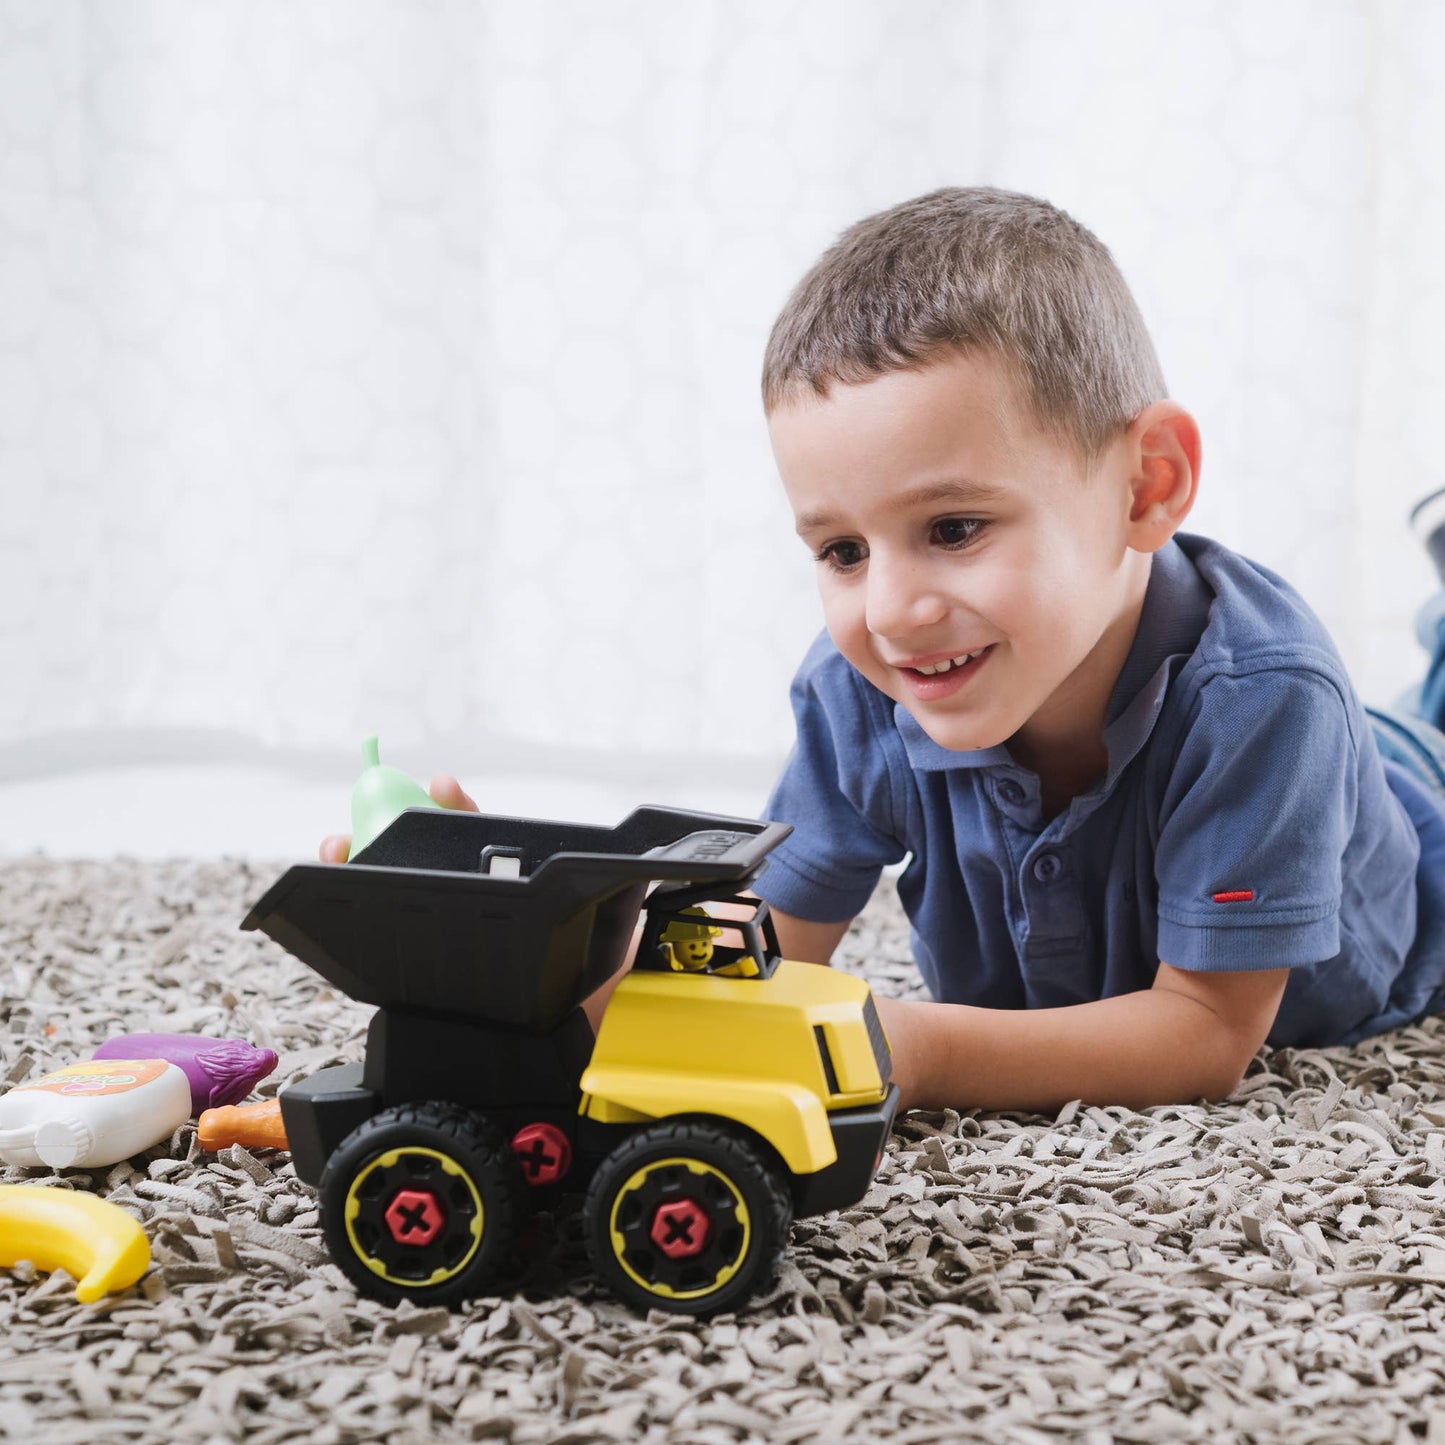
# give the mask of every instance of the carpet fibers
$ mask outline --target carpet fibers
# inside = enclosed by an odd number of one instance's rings
[[[132,1290],[82,1306],[67,1275],[0,1270],[0,1438],[27,1442],[501,1440],[520,1442],[967,1441],[1445,1441],[1445,1026],[1437,1019],[1352,1049],[1263,1053],[1228,1103],[1134,1111],[1068,1106],[1058,1116],[915,1114],[899,1122],[875,1186],[857,1208],[798,1222],[776,1287],[744,1310],[706,1323],[629,1313],[593,1285],[575,1212],[541,1220],[509,1291],[458,1309],[385,1307],[357,1295],[322,1247],[315,1197],[277,1151],[199,1151],[191,1124],[148,1154],[98,1172],[0,1169],[3,1180],[89,1189],[132,1211],[151,1238],[152,1269]],[[280,870],[237,863],[62,862],[32,857],[0,864],[0,1087],[83,1057],[115,1033],[166,1029],[246,1038],[282,1056],[263,1094],[328,1064],[358,1057],[369,1011],[348,1001],[269,941],[235,926]],[[851,934],[842,961],[887,993],[916,992],[897,898],[883,889]]]

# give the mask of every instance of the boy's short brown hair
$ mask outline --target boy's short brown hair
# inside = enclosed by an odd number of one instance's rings
[[[768,341],[761,384],[766,412],[808,389],[824,397],[833,381],[849,384],[925,364],[946,348],[994,353],[1012,369],[1040,424],[1095,455],[1146,406],[1167,396],[1162,373],[1142,316],[1110,253],[1090,231],[1047,202],[1014,192],[980,187],[940,189],[864,219],[850,227],[803,278],[779,315]]]

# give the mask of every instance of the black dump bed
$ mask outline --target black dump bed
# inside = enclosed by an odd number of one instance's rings
[[[653,880],[743,888],[760,870],[768,853],[792,830],[786,825],[644,806],[611,828],[422,808],[406,810],[347,865],[294,865],[259,900],[240,926],[263,931],[353,999],[388,1009],[405,1009],[504,1024],[547,1033],[620,967],[647,890]]]

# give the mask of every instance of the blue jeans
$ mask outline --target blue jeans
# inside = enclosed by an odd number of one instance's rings
[[[1367,709],[1382,756],[1401,764],[1440,796],[1445,796],[1445,679],[1445,590],[1434,595],[1416,616],[1416,636],[1431,658],[1424,681],[1388,710]]]

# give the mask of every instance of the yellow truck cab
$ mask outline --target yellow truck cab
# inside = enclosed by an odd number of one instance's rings
[[[888,1097],[891,1060],[870,992],[863,980],[830,968],[774,958],[750,976],[725,976],[715,969],[688,971],[682,978],[649,963],[645,956],[615,990],[602,1022],[589,1066],[582,1076],[582,1113],[602,1123],[636,1123],[675,1114],[718,1115],[741,1125],[768,1143],[794,1176],[812,1176],[838,1162],[839,1154],[829,1115],[845,1123],[852,1109],[875,1108]]]
[[[650,1199],[648,1162],[670,1177],[680,1216],[691,1218],[698,1238],[741,1209],[754,1225],[786,1235],[787,1227],[766,1198],[748,1208],[745,1179],[759,1165],[785,1199],[785,1218],[846,1206],[860,1198],[877,1168],[896,1104],[889,1049],[869,989],[862,980],[827,967],[781,959],[766,903],[737,896],[709,903],[749,917],[712,917],[696,901],[702,890],[670,889],[654,894],[633,970],[617,985],[604,1015],[589,1064],[582,1077],[581,1115],[602,1125],[663,1125],[652,1150],[628,1151],[622,1170],[601,1166],[587,1201],[595,1255],[620,1294],[679,1307],[690,1297],[704,1300],[719,1291],[746,1250],[742,1238],[706,1262],[682,1251],[692,1236],[674,1242],[672,1256],[657,1244],[655,1222],[661,1204]]]

